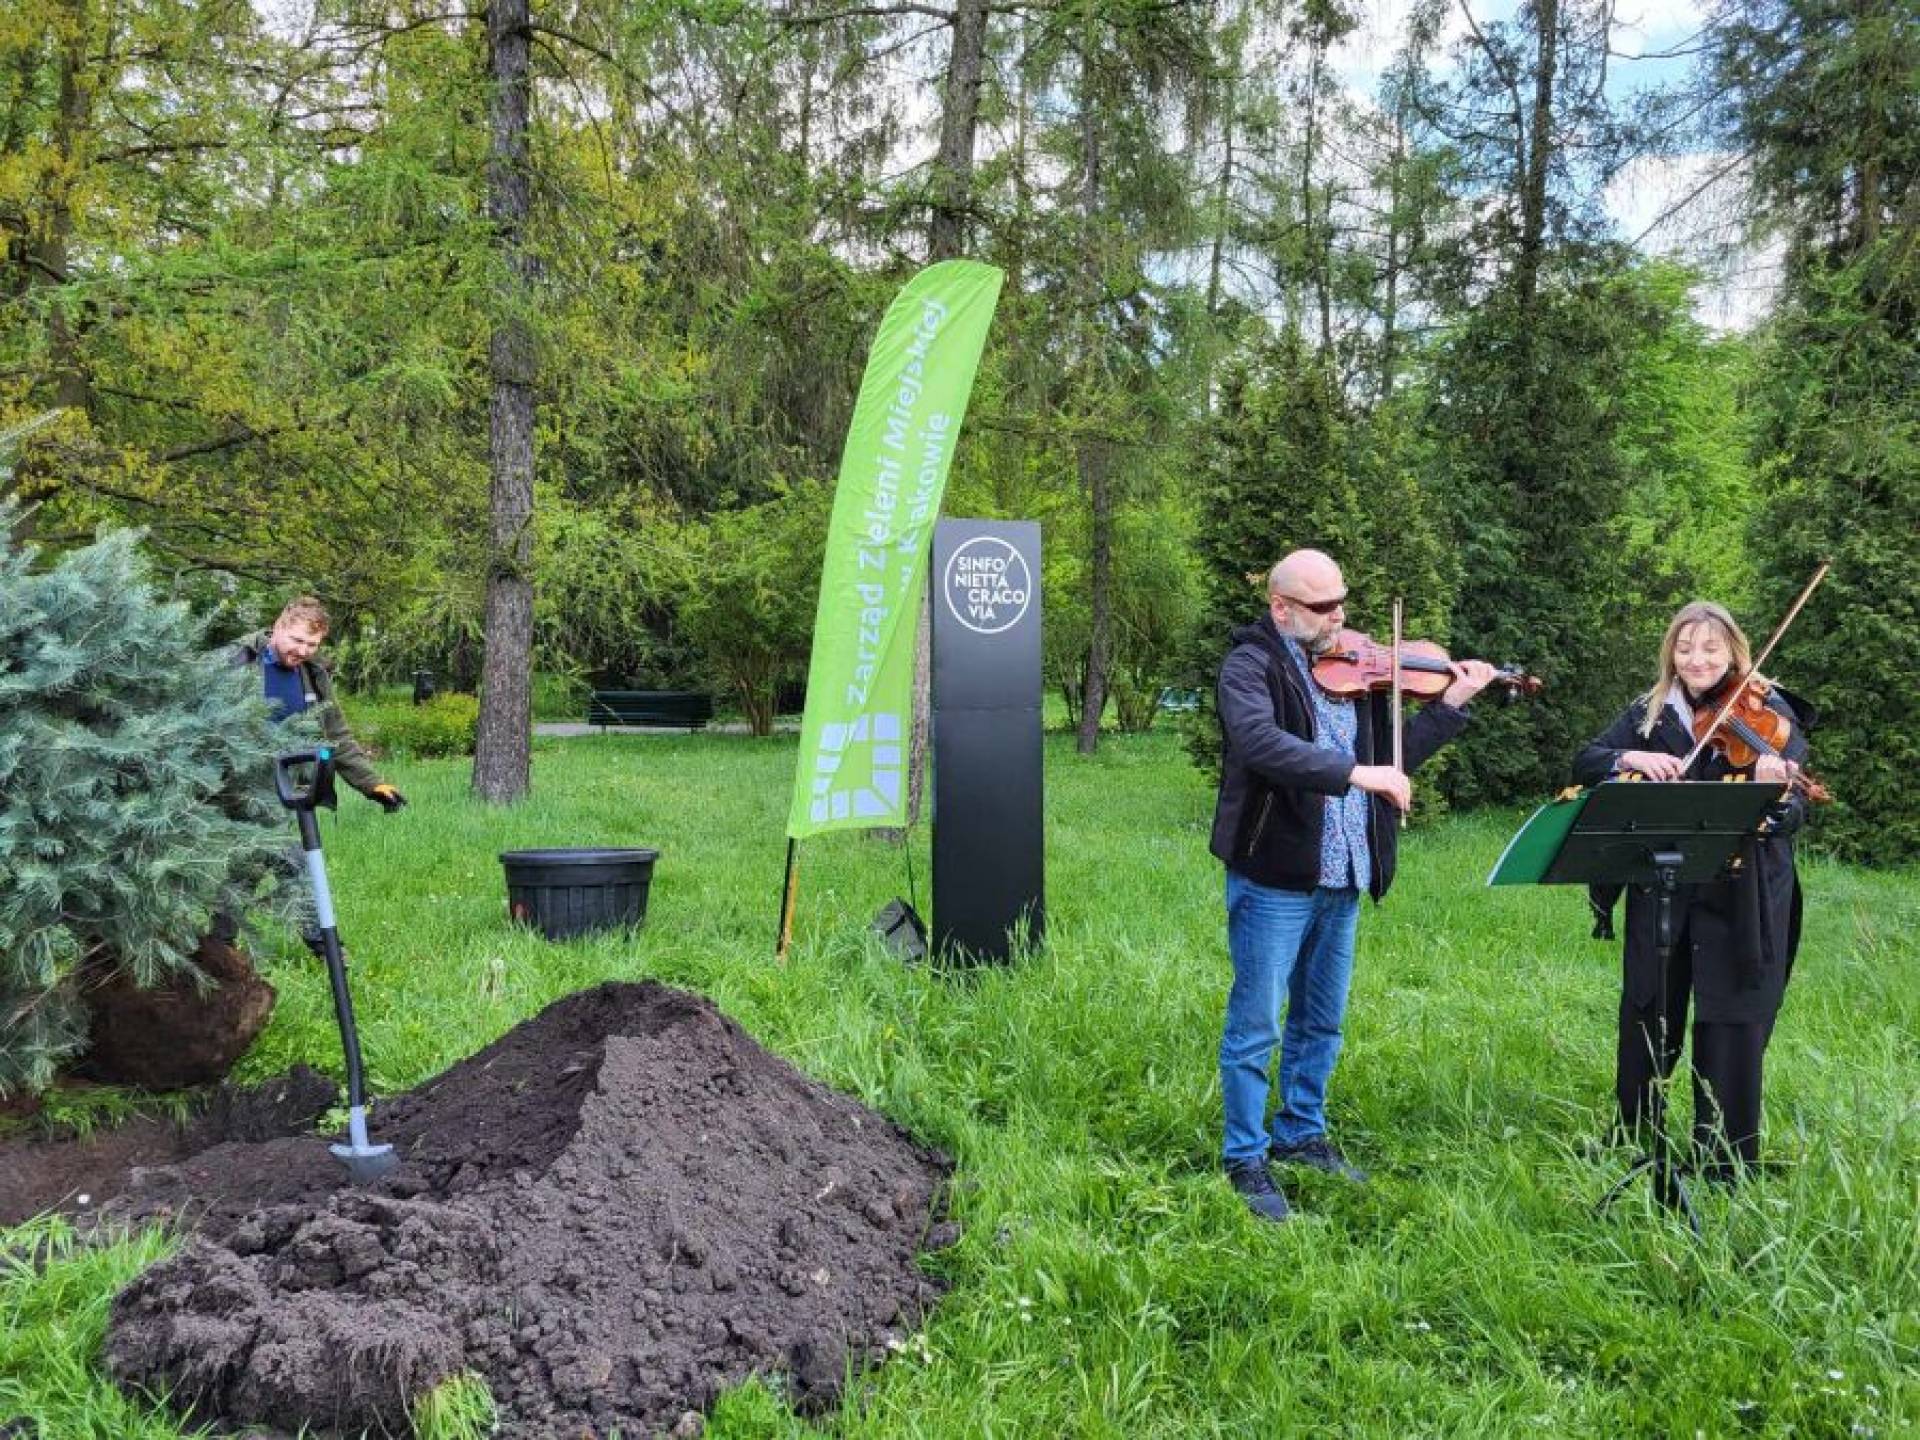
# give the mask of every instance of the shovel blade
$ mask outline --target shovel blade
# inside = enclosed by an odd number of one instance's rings
[[[378,1180],[393,1171],[399,1165],[399,1158],[390,1144],[370,1145],[362,1147],[348,1144],[334,1144],[329,1147],[332,1154],[346,1166],[355,1184],[368,1184]]]

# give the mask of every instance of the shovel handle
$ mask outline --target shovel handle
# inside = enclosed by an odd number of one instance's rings
[[[329,804],[332,796],[332,750],[326,746],[316,750],[290,753],[278,756],[275,761],[275,786],[281,802],[287,809],[311,811],[318,804]],[[302,786],[295,777],[295,766],[313,765],[317,767],[312,783]]]

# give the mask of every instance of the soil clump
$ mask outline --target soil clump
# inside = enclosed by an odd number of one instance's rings
[[[703,998],[651,983],[603,985],[568,997],[374,1115],[374,1139],[394,1144],[403,1164],[375,1186],[355,1189],[317,1138],[226,1141],[171,1167],[147,1169],[105,1209],[115,1221],[186,1217],[195,1231],[178,1255],[147,1270],[116,1299],[105,1350],[108,1368],[123,1385],[170,1393],[201,1420],[406,1436],[410,1402],[443,1379],[471,1369],[488,1381],[505,1434],[529,1439],[665,1435],[727,1387],[759,1372],[809,1411],[833,1403],[849,1370],[885,1357],[939,1295],[916,1258],[958,1237],[937,1212],[948,1164],[877,1113],[811,1080],[761,1047]]]
[[[257,973],[248,953],[211,934],[201,940],[193,958],[198,975],[181,975],[154,989],[138,984],[126,965],[104,962],[82,982],[91,1016],[88,1048],[76,1072],[95,1080],[163,1091],[213,1082],[225,1076],[267,1024],[278,996],[275,988]]]

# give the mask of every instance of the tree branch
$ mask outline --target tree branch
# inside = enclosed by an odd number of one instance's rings
[[[791,26],[809,26],[832,23],[841,20],[857,18],[896,18],[908,14],[919,14],[929,16],[948,24],[954,23],[953,12],[907,0],[899,0],[899,3],[887,4],[856,5],[830,11],[822,11],[803,14],[787,14],[776,17],[780,23]]]
[[[1470,0],[1458,0],[1459,8],[1477,44],[1505,85],[1514,103],[1514,117],[1517,123],[1526,111],[1520,94],[1517,81],[1481,30],[1471,11]]]

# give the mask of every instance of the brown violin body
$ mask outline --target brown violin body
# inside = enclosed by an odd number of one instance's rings
[[[1772,689],[1766,680],[1755,675],[1740,691],[1739,697],[1719,728],[1712,731],[1709,746],[1723,755],[1728,765],[1737,770],[1751,770],[1764,754],[1783,759],[1794,729],[1792,720],[1766,703]],[[1815,803],[1828,803],[1833,796],[1819,780],[1803,770],[1796,770],[1791,783]],[[1713,724],[1714,715],[1711,707],[1701,707],[1694,711],[1693,732],[1697,743]]]
[[[1393,682],[1394,658],[1392,645],[1378,643],[1365,633],[1342,628],[1330,649],[1314,658],[1312,672],[1316,683],[1330,696],[1351,699],[1368,693],[1389,691]],[[1399,646],[1401,693],[1423,701],[1440,697],[1456,677],[1449,652],[1434,642],[1403,640]],[[1515,694],[1537,695],[1543,682],[1512,667],[1497,667],[1494,681]]]

